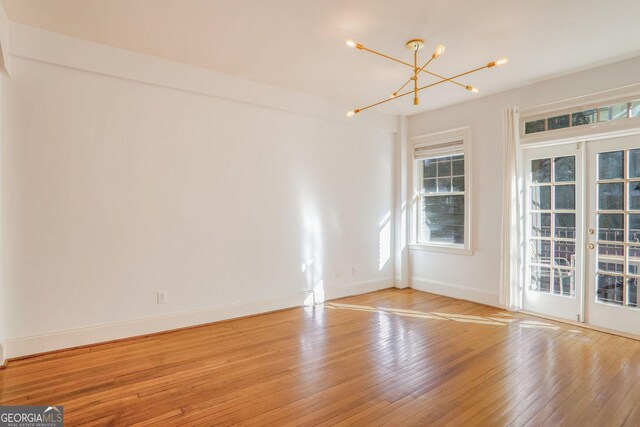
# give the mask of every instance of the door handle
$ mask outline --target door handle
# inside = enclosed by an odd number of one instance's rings
[[[593,235],[595,231],[593,228],[589,228],[588,230],[588,234]]]
[[[595,245],[592,243],[590,243],[587,245],[588,249],[592,249],[591,250],[595,248]]]

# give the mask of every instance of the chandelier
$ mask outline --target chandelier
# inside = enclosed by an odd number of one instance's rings
[[[424,46],[424,40],[420,39],[413,39],[406,42],[406,48],[413,52],[413,64],[390,56],[368,48],[363,45],[352,40],[347,40],[346,43],[349,47],[369,52],[404,65],[412,69],[412,73],[409,79],[386,99],[367,106],[348,111],[347,116],[351,117],[365,110],[390,101],[413,94],[413,105],[419,105],[419,100],[418,93],[423,90],[427,89],[446,82],[459,86],[473,93],[478,93],[479,89],[475,87],[461,83],[456,79],[484,69],[503,65],[508,62],[508,58],[503,58],[490,62],[485,65],[451,77],[444,77],[426,69],[431,62],[442,55],[446,48],[442,45],[438,45],[433,53],[423,66],[418,67],[418,53]],[[419,74],[425,73],[441,80],[424,86],[419,86]],[[400,92],[413,82],[413,88],[401,93]]]

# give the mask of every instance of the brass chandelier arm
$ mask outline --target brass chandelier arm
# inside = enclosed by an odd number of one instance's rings
[[[489,68],[493,65],[487,64],[487,65],[473,69],[469,71],[453,76],[449,78],[444,78],[437,82],[432,83],[428,85],[417,88],[417,92],[446,82],[450,82],[454,79],[482,70],[486,68]],[[355,113],[358,113],[365,110],[376,106],[414,93],[414,89],[395,96],[358,109],[352,111]]]
[[[429,74],[433,74],[424,69],[430,64],[435,57],[433,56],[416,72],[414,69],[414,78],[418,73],[423,71],[429,73]],[[393,92],[392,97],[395,97],[397,93],[401,91],[408,84],[413,80],[413,76],[412,78],[408,79],[400,88]],[[439,78],[444,79],[444,77],[439,76]],[[464,85],[459,84],[462,86]]]
[[[360,49],[391,60],[402,64],[411,68],[414,69],[414,66],[409,63],[395,58],[387,55],[368,48],[363,46],[361,47],[357,47]]]

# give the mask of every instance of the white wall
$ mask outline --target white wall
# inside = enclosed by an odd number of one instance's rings
[[[561,77],[491,96],[409,117],[409,137],[417,136],[470,125],[472,132],[472,137],[473,235],[474,254],[470,256],[421,251],[411,251],[410,261],[411,269],[411,287],[494,305],[500,305],[500,266],[501,196],[503,181],[503,136],[502,110],[514,106],[525,108],[581,96],[638,83],[640,79],[640,56],[629,60]],[[452,87],[446,90],[456,90]]]
[[[2,171],[4,321],[9,357],[166,329],[300,304],[309,298],[310,290],[323,288],[328,298],[393,286],[393,132],[352,121],[343,121],[242,102],[61,66],[69,58],[27,58],[25,45],[30,31],[22,27],[12,60],[12,78],[4,81],[4,117]],[[74,43],[89,53],[100,49],[105,63],[114,55],[131,55],[131,63],[154,66],[159,60],[39,32],[27,42],[38,48],[37,37],[63,44]],[[188,79],[191,72],[203,74],[162,60],[161,64]],[[168,304],[156,305],[157,290],[167,290]],[[87,60],[87,68],[101,66]]]

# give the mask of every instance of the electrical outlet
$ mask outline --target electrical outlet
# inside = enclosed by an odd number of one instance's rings
[[[166,304],[167,302],[167,292],[165,291],[158,291],[157,294],[157,304]]]
[[[358,267],[356,266],[352,266],[352,276],[357,276],[358,272]]]

